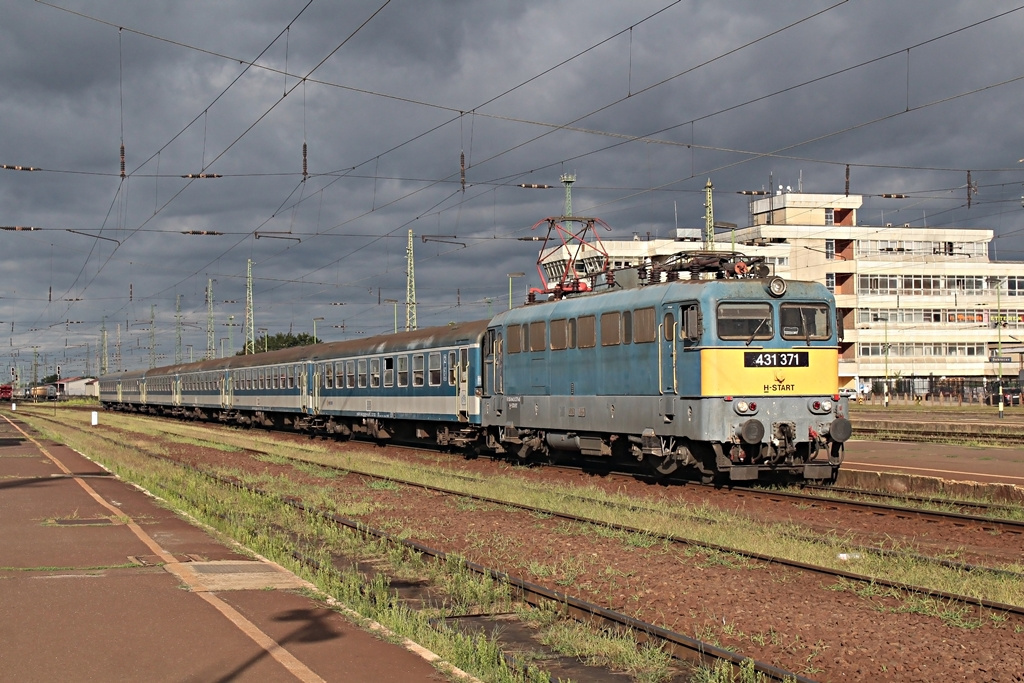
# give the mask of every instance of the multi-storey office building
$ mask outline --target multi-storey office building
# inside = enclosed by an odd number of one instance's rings
[[[1007,384],[1016,383],[1024,349],[1024,262],[990,261],[988,250],[994,231],[985,229],[913,227],[909,225],[860,225],[856,217],[863,198],[855,196],[785,192],[750,202],[750,225],[716,235],[716,251],[735,250],[749,256],[762,256],[780,277],[822,281],[834,293],[845,330],[840,357],[840,383],[847,388],[882,387],[887,379],[893,391],[922,393],[942,391],[983,393],[1001,374]],[[614,269],[660,262],[676,253],[703,250],[699,230],[680,230],[677,239],[602,241]],[[568,252],[550,256],[545,268],[556,273],[568,257]]]

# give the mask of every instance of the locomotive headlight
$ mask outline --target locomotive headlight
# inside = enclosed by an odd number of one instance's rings
[[[757,404],[752,401],[741,401],[743,400],[735,402],[734,409],[738,414],[745,415],[754,414],[757,410]]]
[[[824,399],[809,399],[807,403],[807,407],[810,412],[817,414],[826,414],[832,411],[834,404],[831,400],[826,398]]]
[[[767,287],[768,292],[771,296],[777,298],[783,296],[787,290],[787,284],[781,277],[774,277],[769,280]]]

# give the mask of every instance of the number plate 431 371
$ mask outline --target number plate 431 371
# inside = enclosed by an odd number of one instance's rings
[[[809,367],[809,353],[805,351],[795,352],[776,351],[774,352],[754,352],[744,352],[744,367]]]

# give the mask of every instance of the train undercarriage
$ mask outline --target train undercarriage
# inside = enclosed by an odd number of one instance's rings
[[[657,435],[652,428],[638,434],[578,433],[425,421],[273,412],[269,411],[170,406],[143,406],[127,403],[106,403],[103,408],[116,411],[135,412],[246,427],[290,431],[343,440],[354,438],[381,443],[396,443],[429,446],[474,457],[487,454],[523,464],[565,462],[575,458],[625,465],[629,470],[639,464],[656,477],[667,478],[691,471],[706,483],[774,479],[833,481],[843,458],[843,443],[848,437],[848,421],[839,417],[832,428],[836,438],[810,430],[807,440],[799,441],[791,422],[773,425],[770,441],[760,442],[760,435],[740,432],[728,441],[696,441],[682,437]]]

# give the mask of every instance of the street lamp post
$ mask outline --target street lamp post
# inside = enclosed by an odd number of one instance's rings
[[[883,396],[884,407],[888,408],[889,402],[889,373],[888,360],[889,356],[888,329],[888,320],[889,316],[887,311],[884,323],[884,338],[885,360],[885,382]]]
[[[317,321],[322,321],[326,318],[322,317],[316,317],[312,318],[313,328],[313,344],[318,343],[316,328]]]
[[[989,283],[994,285],[996,289],[997,301],[997,317],[996,321],[997,333],[997,358],[998,376],[997,387],[999,395],[998,408],[998,414],[1000,419],[1004,419],[1004,405],[1002,361],[1001,342],[1001,332],[1002,328],[1005,323],[1001,311],[1001,289],[1003,278],[999,277],[989,278]]]
[[[508,273],[509,281],[509,310],[513,309],[513,293],[512,289],[513,285],[513,278],[525,277],[525,273],[521,272],[514,272],[512,273]]]

